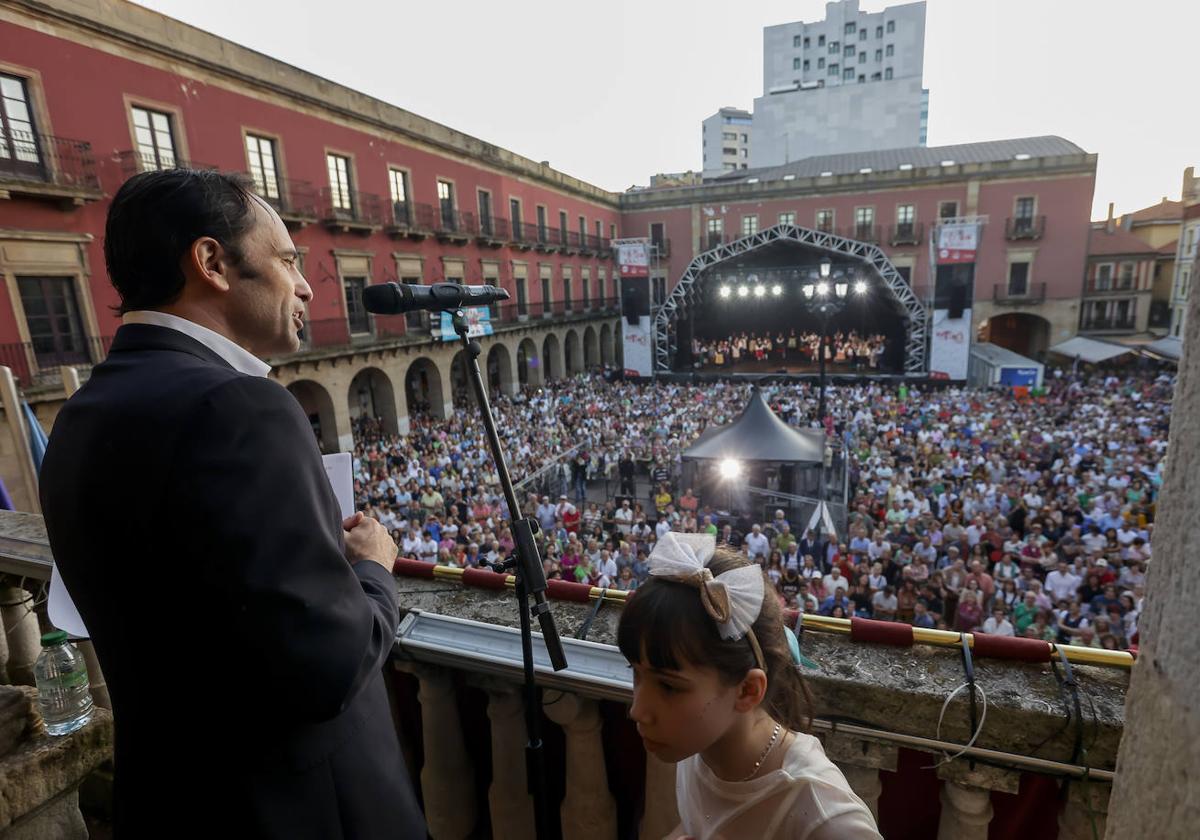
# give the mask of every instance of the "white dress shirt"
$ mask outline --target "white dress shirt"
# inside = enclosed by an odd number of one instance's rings
[[[122,324],[147,324],[176,330],[194,339],[209,348],[237,370],[248,375],[266,377],[272,369],[269,365],[223,335],[194,322],[171,314],[152,310],[140,310],[125,313],[122,318]]]

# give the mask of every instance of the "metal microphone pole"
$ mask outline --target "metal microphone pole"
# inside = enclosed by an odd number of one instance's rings
[[[498,572],[513,571],[520,624],[524,678],[524,705],[528,740],[525,748],[527,788],[533,799],[536,835],[541,840],[551,837],[546,787],[544,744],[541,738],[541,710],[534,669],[532,640],[531,615],[537,615],[552,666],[557,671],[567,667],[565,655],[545,594],[547,583],[541,557],[534,536],[538,529],[537,519],[519,517],[520,509],[506,464],[478,361],[481,350],[479,342],[469,337],[469,329],[462,307],[452,311],[452,322],[468,357],[467,371],[472,382],[504,496],[508,507],[515,545],[514,555],[489,567]],[[528,602],[530,596],[535,600],[531,608]]]

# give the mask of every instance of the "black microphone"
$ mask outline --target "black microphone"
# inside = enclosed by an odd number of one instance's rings
[[[444,311],[473,306],[485,306],[498,300],[507,300],[510,296],[508,290],[490,285],[471,286],[453,283],[437,283],[426,286],[388,282],[367,287],[363,292],[363,303],[366,311],[377,314],[400,314],[412,311]]]

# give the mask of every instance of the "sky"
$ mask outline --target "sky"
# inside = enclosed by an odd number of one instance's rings
[[[512,151],[611,191],[648,183],[650,174],[701,168],[700,121],[725,104],[749,109],[762,90],[762,27],[825,17],[823,0],[755,0],[741,4],[720,0],[611,0],[606,4],[535,0],[440,2],[341,0],[334,4],[270,0],[140,0],[142,5]],[[1178,200],[1185,166],[1200,166],[1200,104],[1191,93],[1200,31],[1200,2],[1176,0],[927,0],[924,83],[930,90],[928,146],[1055,134],[1099,155],[1093,219],[1104,218],[1110,200],[1119,214],[1156,203],[1165,196]],[[871,13],[897,3],[860,0],[860,8]]]

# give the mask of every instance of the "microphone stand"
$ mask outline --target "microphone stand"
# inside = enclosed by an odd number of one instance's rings
[[[516,550],[508,559],[491,564],[481,560],[481,565],[500,573],[513,571],[520,624],[524,678],[524,709],[528,740],[525,748],[527,788],[533,799],[537,840],[547,840],[551,837],[547,797],[544,746],[541,736],[541,713],[539,693],[535,682],[532,641],[531,616],[537,616],[552,666],[556,672],[567,667],[564,650],[545,596],[547,581],[534,535],[538,530],[537,519],[519,517],[520,509],[506,464],[478,361],[481,350],[479,342],[469,337],[469,329],[462,307],[452,311],[452,323],[467,355],[467,368],[487,434],[490,447],[508,509]],[[528,598],[533,597],[533,606],[529,605]]]

